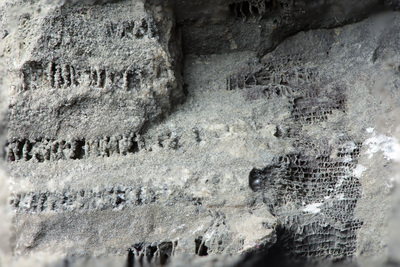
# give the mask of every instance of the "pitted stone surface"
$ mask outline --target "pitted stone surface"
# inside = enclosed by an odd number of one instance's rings
[[[3,141],[0,154],[5,161],[9,177],[4,190],[8,203],[2,214],[12,214],[12,229],[11,249],[17,265],[39,256],[47,266],[84,266],[100,259],[104,265],[145,266],[169,264],[177,266],[199,265],[253,266],[290,264],[361,264],[380,265],[396,260],[394,242],[389,242],[389,223],[398,140],[400,66],[398,28],[400,21],[399,12],[390,12],[353,24],[384,7],[398,8],[394,1],[222,1],[102,1],[62,1],[55,3],[22,0],[2,2],[0,9],[0,66],[8,75],[1,75],[0,107],[9,108],[0,124]],[[7,203],[0,195],[0,203]],[[8,134],[3,125],[8,124]]]

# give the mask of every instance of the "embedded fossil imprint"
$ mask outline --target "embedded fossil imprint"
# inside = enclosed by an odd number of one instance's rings
[[[381,58],[397,50],[378,38],[366,46],[360,36],[379,36],[369,20],[348,26],[344,24],[365,19],[375,0],[350,4],[345,1],[240,0],[216,1],[116,1],[100,0],[90,4],[70,1],[52,8],[27,12],[16,19],[19,23],[17,33],[4,31],[0,44],[7,43],[7,49],[0,50],[0,57],[8,56],[9,40],[18,40],[9,73],[10,80],[7,115],[8,133],[0,147],[0,155],[7,163],[10,175],[9,209],[13,214],[15,255],[32,255],[46,250],[64,255],[124,255],[128,267],[166,265],[172,257],[186,253],[191,257],[204,256],[212,262],[214,256],[271,256],[310,262],[351,260],[364,250],[359,244],[377,223],[371,223],[361,209],[376,199],[364,199],[364,190],[370,186],[372,173],[382,167],[363,156],[369,127],[375,127],[364,106],[371,104],[371,115],[378,117],[384,109],[371,91],[383,67],[388,65],[394,80],[388,87],[398,85],[399,63],[394,59],[388,63]],[[6,14],[0,5],[0,24]],[[36,1],[21,1],[28,4],[35,8]],[[393,97],[398,91],[390,89]]]
[[[279,97],[288,97],[292,103],[291,113],[295,121],[299,121],[310,124],[327,120],[329,115],[335,110],[345,111],[346,103],[345,89],[343,85],[334,84],[332,92],[321,92],[322,84],[326,79],[318,70],[315,66],[311,68],[303,65],[301,55],[287,55],[287,56],[263,63],[251,63],[245,68],[227,78],[227,90],[232,90],[239,89],[244,90],[247,99],[252,100],[264,97],[268,99]]]
[[[353,174],[360,153],[361,143],[344,139],[338,144],[336,152],[323,143],[314,145],[314,149],[307,148],[302,154],[291,154],[274,158],[273,163],[262,169],[253,169],[249,176],[249,184],[253,191],[262,191],[264,201],[271,213],[282,219],[284,227],[291,230],[292,239],[286,244],[289,254],[296,257],[325,257],[340,258],[352,256],[356,249],[356,241],[357,233],[363,224],[360,220],[354,218],[354,211],[358,201],[361,197],[361,184]],[[332,153],[336,153],[335,158],[331,158]]]

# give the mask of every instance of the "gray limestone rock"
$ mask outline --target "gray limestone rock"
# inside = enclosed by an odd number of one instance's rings
[[[7,174],[0,177],[0,216],[12,219],[12,237],[0,247],[0,263],[19,265],[66,266],[148,266],[168,264],[172,266],[277,266],[310,265],[390,266],[399,263],[398,213],[400,94],[400,40],[397,33],[400,22],[400,13],[393,11],[376,14],[385,8],[398,9],[395,1],[152,1],[61,1],[56,3],[23,1],[7,1],[0,6],[0,23],[3,35],[0,41],[1,71],[0,110],[6,110],[0,124],[3,147],[1,151]],[[0,233],[8,233],[10,219],[1,222]]]

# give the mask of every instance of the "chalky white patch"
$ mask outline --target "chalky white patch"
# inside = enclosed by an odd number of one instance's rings
[[[353,170],[353,175],[358,178],[360,178],[362,174],[367,168],[360,164]]]
[[[312,214],[318,213],[320,212],[320,208],[319,207],[324,204],[322,203],[312,203],[314,204],[310,204],[306,206],[303,210],[304,211],[310,213],[314,213]]]
[[[365,145],[369,147],[367,151],[365,153],[369,155],[369,158],[373,158],[374,154],[380,151],[382,152],[384,157],[388,160],[400,161],[400,145],[399,141],[395,138],[384,135],[380,134],[382,135],[373,136],[365,141],[364,144]]]

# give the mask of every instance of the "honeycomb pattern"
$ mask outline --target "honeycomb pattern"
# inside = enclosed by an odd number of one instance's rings
[[[284,227],[291,232],[292,238],[285,245],[289,254],[296,258],[327,258],[340,259],[352,256],[356,248],[357,231],[361,228],[362,222],[354,219],[354,210],[362,194],[361,185],[357,178],[353,174],[360,153],[361,143],[345,139],[339,141],[336,147],[329,147],[328,142],[314,143],[296,144],[303,148],[303,152],[274,158],[273,163],[262,169],[253,169],[249,176],[249,184],[253,190],[262,192],[264,201],[269,208],[270,212],[282,220]],[[336,157],[331,157],[334,152]]]

